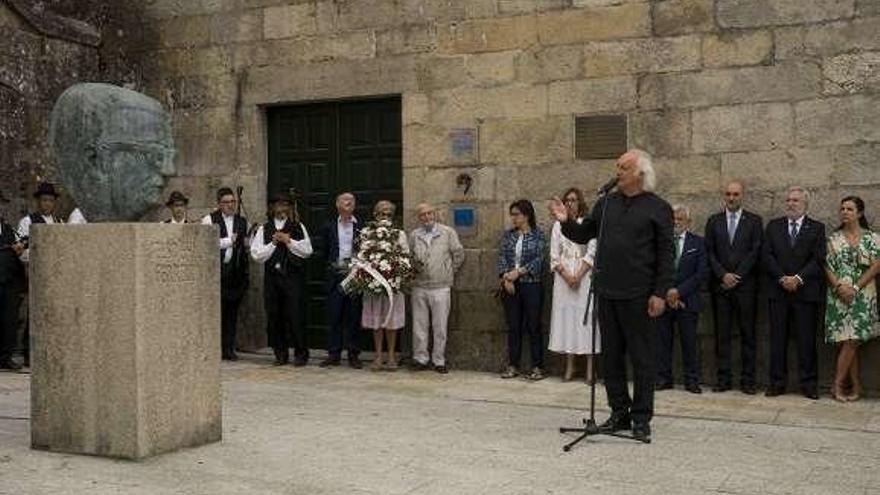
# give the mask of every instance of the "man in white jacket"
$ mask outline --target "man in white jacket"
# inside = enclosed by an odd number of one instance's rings
[[[453,229],[436,221],[436,210],[432,205],[425,203],[417,205],[416,210],[420,225],[410,235],[411,251],[415,263],[416,274],[412,283],[413,349],[415,370],[424,370],[429,368],[429,355],[428,351],[429,329],[433,326],[433,351],[430,357],[436,371],[442,374],[448,373],[445,358],[445,351],[447,336],[447,326],[451,303],[451,290],[454,280],[454,274],[461,266],[464,260],[464,251],[457,234]]]

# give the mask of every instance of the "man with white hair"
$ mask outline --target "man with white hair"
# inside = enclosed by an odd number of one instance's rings
[[[592,238],[598,238],[594,284],[598,300],[599,322],[603,332],[603,366],[606,390],[612,413],[610,418],[599,427],[605,431],[618,431],[632,428],[634,438],[647,443],[651,440],[650,421],[653,415],[655,368],[657,340],[657,320],[665,310],[667,293],[674,285],[673,217],[671,205],[653,193],[656,179],[650,156],[642,150],[630,150],[619,158],[616,164],[617,190],[610,193],[596,203],[589,218],[579,224],[569,216],[560,199],[551,200],[550,207],[552,215],[560,221],[563,235],[575,242],[585,244]],[[630,399],[625,356],[629,353],[634,375],[634,394]]]
[[[410,236],[411,250],[417,269],[415,277],[412,282],[411,298],[413,323],[413,344],[414,370],[419,371],[428,369],[429,359],[428,350],[429,328],[433,327],[433,346],[431,357],[435,371],[442,374],[448,373],[445,358],[447,325],[451,301],[451,290],[454,280],[454,276],[464,261],[464,249],[455,230],[437,222],[435,208],[426,202],[416,206],[416,212],[420,225]]]
[[[814,400],[818,399],[817,382],[817,360],[816,337],[820,303],[825,296],[823,267],[826,255],[825,225],[806,216],[809,202],[809,194],[803,187],[793,186],[788,189],[785,205],[785,216],[772,220],[767,224],[762,254],[769,305],[770,337],[770,362],[769,383],[765,395],[771,397],[784,394],[787,383],[787,351],[789,335],[794,334],[797,345],[800,392],[805,397]]]

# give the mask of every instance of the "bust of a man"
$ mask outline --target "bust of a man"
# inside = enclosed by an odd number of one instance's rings
[[[140,93],[112,85],[88,83],[71,86],[59,98],[52,112],[50,126],[50,142],[62,180],[76,203],[91,221],[115,221],[136,220],[159,204],[166,177],[174,174],[174,151],[170,118],[159,102]]]

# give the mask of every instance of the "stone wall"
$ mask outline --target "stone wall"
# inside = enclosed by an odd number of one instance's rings
[[[851,192],[864,196],[872,214],[880,200],[880,173],[875,158],[880,150],[880,8],[875,0],[155,0],[144,7],[148,28],[157,34],[144,47],[146,91],[166,104],[174,115],[180,175],[170,186],[190,193],[199,212],[206,211],[219,184],[242,184],[249,193],[246,205],[251,212],[262,211],[267,175],[263,106],[285,103],[392,94],[402,94],[404,135],[404,192],[408,223],[415,203],[426,200],[447,206],[457,199],[477,205],[479,223],[475,234],[464,239],[468,261],[456,286],[449,355],[454,366],[495,369],[502,363],[504,342],[500,308],[489,293],[496,281],[494,249],[511,200],[524,196],[540,204],[572,184],[592,190],[611,174],[611,161],[575,161],[573,149],[573,116],[623,112],[629,116],[630,144],[650,150],[656,158],[661,194],[672,202],[684,202],[694,209],[696,231],[719,206],[718,188],[729,178],[744,178],[748,184],[748,207],[767,218],[781,214],[784,188],[796,182],[814,192],[813,215],[833,224],[839,198]],[[479,139],[474,153],[459,153],[450,144],[450,134],[456,129],[475,129]],[[258,298],[252,298],[246,327],[253,336],[262,335]],[[713,365],[709,313],[703,326],[705,366]],[[463,198],[453,179],[465,171],[475,179],[472,191]],[[761,326],[760,357],[767,359],[766,326]],[[828,377],[829,348],[822,346],[823,377]],[[867,352],[880,358],[876,343]]]

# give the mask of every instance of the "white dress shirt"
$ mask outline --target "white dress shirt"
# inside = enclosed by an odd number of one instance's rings
[[[227,235],[228,236],[219,238],[219,249],[224,252],[224,256],[223,263],[229,263],[232,258],[233,249],[229,249],[233,246],[232,236],[234,232],[233,228],[234,224],[234,215],[230,215],[228,216],[224,214],[222,217],[226,227]],[[211,215],[206,215],[202,220],[202,224],[209,225],[213,224]]]
[[[744,209],[740,208],[734,212],[729,211],[725,207],[725,230],[726,228],[730,234],[728,226],[729,228],[730,217],[733,216],[734,218],[734,224],[733,233],[735,234],[738,229],[738,225],[741,219],[743,210]],[[731,237],[730,242],[734,241]]]
[[[251,241],[251,255],[254,260],[261,263],[265,263],[273,254],[278,246],[274,242],[264,243],[264,227],[260,225]],[[305,237],[301,240],[291,239],[287,246],[288,250],[294,255],[304,259],[310,257],[313,251],[308,233],[304,225],[299,223]],[[273,219],[276,231],[280,231],[284,226],[286,219]]]
[[[77,206],[70,214],[68,218],[68,224],[84,224],[88,223],[84,215]]]
[[[19,238],[30,238],[29,230],[32,223],[30,215],[26,215],[19,222],[17,230]],[[53,224],[58,223],[53,215],[41,215],[46,224]],[[20,256],[21,261],[26,263],[29,262],[29,249],[25,249]]]
[[[341,217],[337,217],[337,228],[339,252],[336,262],[341,262],[352,257],[352,253],[354,241],[354,224],[357,223],[357,219],[352,216],[350,222],[343,222]]]
[[[159,223],[161,223],[176,224],[174,225],[181,224],[187,224],[187,219],[185,215],[183,219],[183,220],[179,222],[175,220],[173,216],[167,222],[165,221]]]

